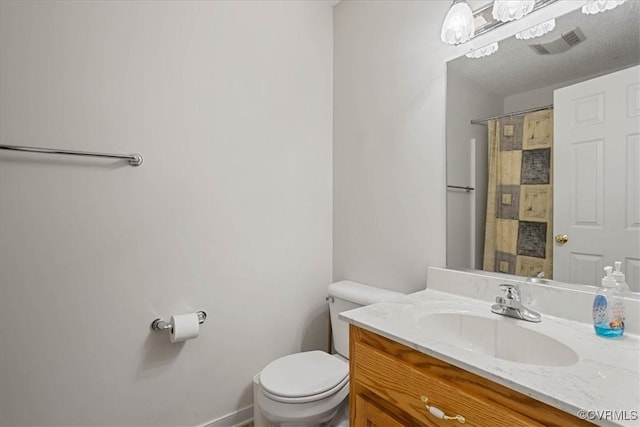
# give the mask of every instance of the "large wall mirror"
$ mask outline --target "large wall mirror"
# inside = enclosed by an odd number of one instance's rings
[[[599,285],[604,266],[621,260],[630,290],[640,293],[640,58],[640,1],[628,1],[614,9],[593,15],[585,15],[578,9],[557,18],[555,30],[540,37],[524,40],[511,37],[501,41],[497,53],[481,58],[460,57],[447,63],[447,263],[449,267],[481,270],[578,284]]]

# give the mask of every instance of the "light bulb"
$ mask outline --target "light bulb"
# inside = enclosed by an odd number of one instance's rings
[[[556,24],[555,19],[551,19],[520,32],[516,33],[515,37],[518,39],[526,40],[541,36],[553,30]]]
[[[531,12],[535,4],[535,0],[495,0],[493,4],[492,14],[495,19],[503,22],[507,22],[521,18]]]
[[[446,44],[454,45],[466,42],[473,37],[475,30],[475,26],[473,20],[473,13],[468,3],[464,0],[455,0],[449,9],[443,23],[441,34],[441,40]]]
[[[475,50],[466,54],[467,57],[475,59],[483,57],[488,56],[494,53],[498,50],[498,44],[499,43],[495,42],[491,44]]]
[[[602,12],[613,9],[619,5],[623,4],[626,0],[588,0],[585,4],[581,9],[584,14],[594,14]]]

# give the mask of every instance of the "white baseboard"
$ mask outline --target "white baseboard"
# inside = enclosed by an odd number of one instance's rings
[[[249,423],[253,421],[253,405],[252,405],[239,410],[226,415],[220,418],[216,419],[204,424],[199,427],[240,427],[248,425]]]

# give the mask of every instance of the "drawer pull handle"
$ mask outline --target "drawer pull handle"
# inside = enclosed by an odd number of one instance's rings
[[[424,396],[421,396],[421,400],[432,415],[439,419],[446,420],[456,420],[460,423],[463,424],[467,421],[463,416],[459,415],[452,416],[448,416],[440,409],[434,406],[428,404],[428,398]]]

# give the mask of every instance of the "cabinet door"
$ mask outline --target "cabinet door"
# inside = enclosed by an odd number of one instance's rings
[[[355,401],[355,425],[352,427],[404,427],[404,425],[388,414],[382,409],[359,395],[357,395]]]
[[[429,398],[429,403],[451,416],[459,414],[466,418],[464,426],[487,427],[545,427],[592,426],[593,424],[520,393],[420,352],[414,350],[376,334],[351,325],[350,330],[350,382],[352,419],[354,427],[373,426],[406,426],[451,427],[462,426],[456,421],[442,420],[431,414],[423,402],[422,396]],[[362,396],[364,403],[355,399]],[[381,412],[385,419],[378,417]]]

